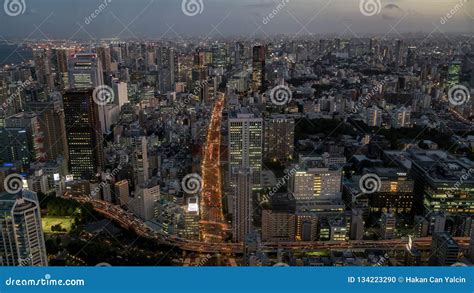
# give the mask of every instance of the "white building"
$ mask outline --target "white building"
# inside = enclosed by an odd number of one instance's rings
[[[309,168],[309,169],[297,171],[292,177],[290,181],[290,190],[297,201],[300,200],[312,200],[316,199],[321,200],[336,200],[341,199],[342,185],[342,169],[320,168]]]
[[[254,114],[248,113],[244,113],[245,109],[243,109],[242,113],[232,113],[229,119],[229,125],[228,129],[229,133],[229,169],[230,185],[234,188],[236,184],[237,170],[240,168],[250,168],[252,175],[252,180],[253,188],[257,189],[261,187],[262,155],[263,147],[262,148],[263,139],[262,134],[263,122],[262,118],[257,118]]]

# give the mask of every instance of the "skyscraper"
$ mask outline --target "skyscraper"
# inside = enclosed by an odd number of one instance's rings
[[[94,88],[104,84],[103,77],[102,68],[102,64],[100,60],[96,54],[90,53],[82,53],[74,55],[74,58],[70,59],[68,63],[68,69],[69,87],[72,89],[83,89]]]
[[[294,119],[285,117],[284,115],[275,115],[265,120],[264,127],[265,125],[264,136],[264,157],[268,160],[283,162],[283,163],[292,159],[294,150],[294,131],[295,127],[294,123]]]
[[[71,173],[77,178],[89,179],[93,177],[99,169],[103,170],[104,164],[104,156],[101,129],[99,118],[99,108],[92,98],[93,89],[67,90],[64,96],[65,123],[67,131],[67,141],[69,152],[69,165]]]
[[[456,241],[452,238],[450,234],[446,232],[442,232],[433,234],[431,249],[430,265],[439,266],[449,266],[457,262],[460,250],[459,246]]]
[[[236,176],[236,184],[233,201],[233,242],[243,242],[250,233],[252,228],[253,207],[252,196],[252,174],[250,168],[238,168]]]
[[[265,46],[255,46],[253,48],[252,71],[252,91],[259,92],[263,91],[263,87],[265,79],[265,64],[266,50],[267,50]]]
[[[47,266],[47,258],[45,242],[41,224],[41,216],[39,208],[39,204],[35,193],[30,191],[23,191],[22,194],[11,194],[4,192],[0,194],[0,266]]]
[[[252,180],[253,188],[257,189],[261,187],[262,155],[262,132],[263,122],[262,118],[257,118],[254,114],[250,113],[243,108],[240,113],[231,113],[229,120],[229,166],[230,186],[235,187],[236,178],[237,174],[236,170],[242,167],[251,169],[252,174]]]

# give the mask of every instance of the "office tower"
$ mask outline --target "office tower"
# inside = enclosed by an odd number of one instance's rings
[[[139,137],[132,137],[132,148],[131,159],[134,175],[134,184],[136,187],[141,185],[147,181],[148,181],[149,177],[148,146],[148,139],[144,136]]]
[[[56,72],[56,83],[61,90],[63,90],[69,87],[68,70],[68,60],[69,56],[73,54],[74,49],[62,48],[54,48],[53,51],[53,62]]]
[[[32,112],[22,112],[9,117],[5,119],[5,128],[23,128],[26,132],[28,138],[28,142],[27,147],[30,154],[29,158],[31,161],[42,160],[45,156],[43,142],[43,135],[40,131],[40,127],[37,115]],[[11,141],[10,143],[14,144],[19,142]]]
[[[161,92],[168,92],[173,90],[175,82],[176,67],[176,53],[174,49],[169,47],[160,47],[156,49],[157,62],[159,73],[159,81],[158,85]]]
[[[112,82],[112,87],[114,91],[115,97],[115,104],[119,106],[120,108],[125,104],[129,102],[128,97],[128,89],[127,84],[126,82],[122,82],[117,79]]]
[[[41,215],[38,200],[35,193],[24,189],[21,194],[0,193],[0,266],[47,266],[47,258],[45,242],[41,222]]]
[[[96,173],[104,169],[104,161],[103,140],[101,132],[101,126],[99,118],[99,108],[92,98],[93,93],[93,89],[78,89],[76,90],[68,90],[64,95],[63,101],[64,103],[65,123],[67,131],[67,141],[69,153],[69,167],[71,172],[75,178],[89,179],[93,178]]]
[[[225,43],[216,43],[211,46],[211,49],[213,65],[213,66],[217,68],[223,68],[226,66],[227,62],[227,44]]]
[[[411,108],[408,108],[402,107],[398,109],[395,109],[393,114],[392,115],[392,127],[395,128],[404,128],[411,127]]]
[[[430,223],[422,216],[415,216],[415,222],[414,220],[415,225],[414,232],[415,230],[415,235],[413,235],[417,238],[425,237],[429,235],[428,234]]]
[[[402,65],[403,61],[403,41],[401,40],[396,40],[396,44],[394,49],[394,53],[395,61],[398,66]]]
[[[265,46],[255,46],[253,48],[252,71],[252,90],[255,92],[262,92],[263,90],[265,79],[265,64],[266,52],[267,50]]]
[[[74,89],[91,89],[95,88],[104,84],[102,69],[102,64],[100,60],[96,54],[90,53],[79,53],[69,60],[68,65],[69,88]]]
[[[199,212],[199,200],[197,196],[192,196],[187,199],[187,209],[185,210],[185,214],[184,221],[185,227],[183,232],[183,236],[187,239],[195,240],[199,240],[200,233],[199,228],[199,223],[200,219]]]
[[[110,47],[106,45],[102,45],[96,49],[97,51],[97,56],[100,60],[102,65],[102,70],[106,73],[110,73],[111,71],[111,54]]]
[[[278,161],[283,163],[287,162],[293,158],[294,148],[294,130],[295,128],[294,119],[285,117],[284,115],[274,115],[264,121],[265,130],[264,128],[264,158],[273,161]]]
[[[349,238],[352,240],[362,240],[364,235],[364,229],[363,210],[361,209],[352,209],[351,214],[350,231]]]
[[[330,230],[330,241],[344,241],[348,240],[348,233],[347,224],[344,217],[336,217],[338,218],[333,218],[328,221]]]
[[[252,232],[253,207],[252,188],[252,181],[253,177],[250,168],[239,168],[236,172],[236,187],[234,188],[233,207],[233,242],[244,242],[249,234]]]
[[[0,159],[2,159],[4,163],[11,164],[18,163],[23,166],[23,168],[27,169],[32,161],[30,152],[28,146],[28,144],[31,138],[27,133],[26,128],[0,128],[0,141],[8,143],[8,147],[0,147]]]
[[[432,212],[427,215],[427,216],[429,220],[429,224],[428,233],[431,235],[435,235],[433,234],[444,232],[448,230],[446,230],[446,226],[447,216],[445,212],[436,211],[438,212]]]
[[[296,213],[296,229],[295,240],[300,241],[316,241],[318,237],[318,217],[313,213]]]
[[[419,152],[411,151],[409,159],[412,162],[411,175],[415,181],[415,207],[418,214],[441,211],[447,212],[453,214],[473,213],[474,209],[474,199],[472,196],[472,190],[474,187],[474,179],[470,176],[465,176],[474,167],[472,163],[454,157],[444,152],[427,152],[423,151]]]
[[[382,123],[382,110],[376,106],[375,105],[370,108],[366,109],[365,114],[365,123],[370,127],[380,127]]]
[[[442,232],[433,234],[431,248],[431,256],[429,261],[430,265],[435,266],[449,266],[457,262],[460,250],[458,243],[446,232]]]
[[[242,167],[251,169],[252,175],[252,180],[253,188],[257,189],[261,188],[262,154],[262,132],[263,122],[262,118],[258,118],[253,114],[247,112],[246,109],[242,109],[240,113],[231,113],[231,117],[229,119],[229,125],[228,129],[229,133],[229,166],[230,186],[235,188],[236,177],[237,173],[236,170]]]
[[[289,189],[297,201],[312,200],[336,200],[341,199],[342,185],[342,169],[332,167],[328,168],[308,168],[304,167],[294,173],[290,180]]]
[[[284,211],[264,210],[262,212],[262,241],[266,242],[269,241],[295,241],[296,224],[296,220],[295,215]]]
[[[408,174],[403,169],[393,168],[386,168],[378,167],[376,168],[368,168],[364,169],[364,174],[374,174],[368,178],[376,177],[380,179],[380,184],[371,194],[369,198],[369,208],[371,212],[387,212],[389,209],[395,213],[412,213],[414,194],[413,195],[414,188],[414,181],[408,178]]]
[[[33,50],[33,56],[35,64],[35,71],[36,79],[41,85],[45,86],[47,92],[53,91],[54,87],[54,78],[52,73],[52,69],[50,59],[50,51],[44,49],[39,48]]]
[[[380,231],[380,237],[383,239],[394,239],[396,235],[395,233],[396,229],[396,218],[394,214],[390,212],[387,212],[382,214],[381,224]]]
[[[416,55],[417,47],[413,46],[409,46],[407,50],[407,58],[406,65],[410,67],[410,66],[414,66],[416,63]]]
[[[128,180],[121,180],[123,181],[116,182],[114,185],[114,195],[115,203],[116,203],[123,207],[127,207],[130,194],[129,189],[129,184]]]
[[[155,217],[155,211],[158,202],[160,198],[160,185],[156,185],[155,182],[149,181],[140,186],[138,190],[135,192],[135,196],[133,199],[129,199],[129,207],[133,212],[138,217],[145,221],[153,220]]]
[[[61,156],[67,161],[69,153],[67,147],[66,130],[64,114],[64,110],[62,108],[60,99],[51,99],[47,101],[29,101],[27,104],[28,109],[38,114],[39,130],[42,135],[42,142],[46,160],[54,160]]]
[[[448,78],[447,76],[448,82],[448,86],[451,87],[455,86],[460,84],[460,80],[462,64],[460,61],[454,61],[450,63],[448,69]]]

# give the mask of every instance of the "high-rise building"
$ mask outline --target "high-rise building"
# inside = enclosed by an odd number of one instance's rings
[[[111,71],[111,60],[112,62],[111,56],[111,52],[110,47],[106,45],[102,45],[96,49],[97,53],[97,57],[100,59],[102,66],[102,70],[106,73],[110,73]]]
[[[242,109],[240,113],[231,113],[231,117],[229,119],[229,125],[228,129],[229,133],[229,166],[230,186],[235,187],[236,178],[237,174],[236,170],[240,168],[249,168],[252,173],[252,180],[253,188],[256,189],[261,188],[262,154],[263,145],[262,147],[263,138],[262,134],[263,128],[263,122],[262,118],[258,118],[253,114],[249,113],[246,109]]]
[[[46,160],[54,160],[61,156],[68,162],[68,155],[65,120],[64,115],[64,111],[61,106],[61,102],[59,99],[51,100],[43,102],[41,101],[31,101],[27,103],[28,109],[38,114],[39,130],[42,135],[42,142]]]
[[[47,259],[46,248],[41,221],[41,215],[38,200],[35,193],[24,189],[21,194],[0,193],[0,266],[48,266]]]
[[[266,46],[255,46],[253,48],[252,71],[252,90],[256,92],[262,92],[265,80],[265,65],[266,53],[267,49]]]
[[[373,107],[369,108],[366,109],[365,114],[365,123],[370,127],[380,127],[382,123],[382,110],[376,106],[374,105]]]
[[[458,243],[446,232],[442,232],[440,233],[435,233],[432,238],[431,252],[431,256],[429,261],[430,265],[437,266],[449,266],[457,262],[460,250]]]
[[[115,104],[119,106],[121,108],[124,104],[128,103],[128,92],[127,83],[119,81],[120,80],[114,80],[112,83],[112,87],[114,91],[115,99]]]
[[[129,207],[134,213],[138,217],[145,221],[153,220],[155,217],[155,212],[158,202],[160,198],[160,185],[156,185],[155,182],[149,181],[140,186],[138,190],[135,193],[135,197],[129,200]]]
[[[136,187],[141,185],[146,182],[149,178],[149,172],[148,149],[148,139],[144,136],[139,137],[132,137],[132,149],[131,160],[133,168],[134,174],[134,184]]]
[[[294,119],[285,117],[284,115],[274,115],[264,121],[264,158],[272,161],[287,162],[293,158],[294,148],[294,132],[295,128]]]
[[[113,201],[121,206],[126,207],[128,204],[129,197],[130,195],[129,188],[129,184],[128,180],[121,180],[123,181],[116,182],[114,185],[114,194]]]
[[[0,128],[0,141],[4,142],[8,142],[8,147],[4,147],[0,148],[0,159],[3,159],[3,163],[17,163],[25,168],[29,168],[30,163],[33,162],[31,158],[31,154],[28,147],[28,143],[30,139],[25,129],[26,128]]]
[[[39,122],[38,117],[35,113],[31,112],[21,112],[5,119],[5,128],[23,128],[26,132],[28,139],[28,143],[27,147],[30,154],[30,160],[34,161],[42,159],[45,157],[42,134],[40,130],[40,126]],[[13,141],[12,144],[18,143]]]
[[[99,115],[99,108],[93,99],[93,89],[78,89],[66,91],[64,95],[64,103],[65,123],[67,131],[67,139],[69,154],[69,167],[71,172],[75,178],[91,179],[100,170],[104,170],[104,161],[103,140]]]
[[[287,212],[282,211],[264,210],[262,212],[262,241],[295,241],[296,223],[296,216]]]
[[[395,236],[396,224],[396,218],[394,214],[389,212],[387,212],[382,214],[381,224],[380,231],[380,237],[383,239],[394,239],[396,235]]]
[[[36,79],[41,85],[45,86],[47,92],[53,91],[54,87],[54,80],[52,72],[51,60],[50,51],[45,49],[38,48],[33,50],[33,54],[35,65],[35,71]]]
[[[236,176],[236,184],[233,200],[233,242],[244,242],[249,234],[252,232],[253,209],[252,186],[252,181],[253,177],[250,168],[238,168]]]
[[[74,89],[93,89],[104,84],[102,68],[102,64],[101,61],[96,54],[90,53],[81,53],[76,55],[68,61],[68,68],[69,88]]]
[[[395,128],[404,128],[411,127],[411,109],[405,107],[401,107],[401,108],[395,110],[393,114],[392,115],[392,127]]]
[[[312,200],[336,200],[341,199],[342,185],[342,170],[336,167],[331,167],[327,168],[302,168],[301,170],[297,170],[290,179],[289,188],[293,195],[297,201]]]

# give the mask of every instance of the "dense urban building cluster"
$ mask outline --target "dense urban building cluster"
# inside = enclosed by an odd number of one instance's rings
[[[145,41],[106,40],[95,42],[64,41],[27,41],[17,44],[27,56],[16,64],[2,64],[0,71],[0,182],[0,248],[0,265],[92,264],[83,254],[78,256],[76,244],[102,237],[139,237],[127,247],[141,244],[141,239],[179,250],[172,257],[172,265],[333,266],[473,265],[474,261],[474,105],[470,99],[474,86],[474,58],[472,38],[462,35],[449,35],[451,42],[436,33],[390,37],[354,38],[305,36],[297,39],[283,36],[267,40],[229,39]],[[105,250],[100,253],[116,264],[129,264],[123,259]],[[150,259],[155,251],[152,244],[138,250]]]

